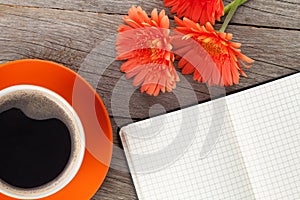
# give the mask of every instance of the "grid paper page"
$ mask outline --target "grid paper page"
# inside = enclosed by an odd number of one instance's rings
[[[229,112],[235,129],[248,174],[257,200],[300,200],[300,73],[293,75],[252,89],[227,98]]]
[[[243,161],[227,108],[225,107],[224,114],[212,115],[212,103],[209,102],[189,108],[153,118],[124,127],[120,132],[126,155],[138,196],[140,200],[197,200],[201,199],[220,200],[229,200],[236,199],[251,200],[255,199]],[[221,123],[222,136],[216,144],[216,146],[208,156],[202,159],[199,157],[202,146],[208,132],[212,119]],[[222,108],[216,110],[222,111]]]

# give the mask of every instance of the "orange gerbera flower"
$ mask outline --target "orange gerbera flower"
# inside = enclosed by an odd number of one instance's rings
[[[239,49],[242,44],[229,41],[232,40],[232,34],[220,32],[216,32],[209,22],[204,27],[186,18],[181,20],[175,16],[175,20],[178,25],[176,29],[179,33],[175,34],[173,44],[175,53],[182,57],[178,64],[179,68],[182,68],[182,74],[190,74],[194,73],[194,80],[212,85],[216,85],[227,86],[239,83],[240,74],[246,77],[246,75],[239,64],[241,64],[245,67],[251,67],[246,65],[245,65],[243,61],[250,63],[255,62],[252,59],[242,54]]]
[[[117,60],[127,60],[121,67],[121,71],[126,73],[127,79],[134,77],[133,84],[135,86],[142,85],[141,92],[146,92],[147,94],[157,96],[160,91],[165,92],[166,90],[170,92],[176,87],[176,81],[180,81],[173,64],[174,58],[174,54],[171,52],[172,48],[170,41],[169,18],[165,15],[165,11],[163,9],[159,14],[155,8],[151,14],[151,18],[148,17],[145,11],[143,11],[141,7],[136,7],[132,6],[128,13],[129,14],[122,19],[129,25],[120,25],[119,30],[119,34],[117,40]]]
[[[216,20],[220,21],[220,17],[224,15],[224,6],[222,0],[164,0],[165,5],[168,7],[172,7],[172,8],[171,12],[176,13],[177,13],[178,17],[180,18],[184,16],[196,22],[200,22],[200,24],[204,24],[207,22],[211,22],[209,23],[214,24]]]

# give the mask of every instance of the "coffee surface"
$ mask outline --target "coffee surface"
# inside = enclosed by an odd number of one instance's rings
[[[58,119],[36,120],[29,118],[19,109],[14,108],[0,113],[0,157],[1,161],[0,168],[0,177],[2,180],[10,185],[21,188],[32,188],[41,186],[55,179],[64,169],[68,163],[71,152],[71,139],[69,131],[66,125]]]

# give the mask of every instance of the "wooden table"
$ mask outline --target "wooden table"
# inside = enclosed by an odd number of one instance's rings
[[[114,90],[120,79],[122,85],[126,87],[131,85],[131,80],[121,80],[123,74],[118,70],[122,62],[114,61],[99,74],[99,69],[103,68],[106,62],[114,60],[113,53],[115,40],[109,40],[99,49],[99,44],[116,33],[117,26],[122,22],[122,18],[127,12],[131,5],[141,5],[148,13],[154,8],[163,9],[163,0],[59,0],[0,0],[0,63],[19,59],[32,58],[48,60],[63,64],[75,71],[79,71],[90,83],[97,86],[97,91],[107,107],[113,127],[115,147],[121,147],[118,131],[120,127],[133,121],[138,121],[149,117],[149,108],[153,115],[161,114],[165,108],[167,112],[208,100],[210,96],[206,86],[193,81],[191,76],[185,76],[192,87],[186,87],[181,81],[176,89],[185,98],[179,103],[175,95],[171,93],[152,97],[141,93],[137,90],[129,96],[130,100],[122,102],[122,98],[128,97],[128,90]],[[243,43],[242,50],[248,56],[256,60],[251,69],[245,70],[249,78],[241,78],[240,84],[226,88],[227,94],[240,91],[264,82],[273,80],[300,71],[300,0],[250,0],[238,10],[227,30],[229,32],[234,33],[234,40]],[[127,169],[125,157],[122,151],[114,151],[111,168],[104,183],[93,198],[94,200],[113,199],[137,199],[132,181]],[[111,101],[112,96],[119,98],[121,103],[113,108],[118,111],[113,113]],[[130,116],[118,116],[119,111],[129,111]],[[191,94],[196,95],[196,99],[188,97]],[[168,16],[173,17],[167,8]],[[155,104],[162,104],[163,109]],[[117,170],[121,168],[125,170]]]

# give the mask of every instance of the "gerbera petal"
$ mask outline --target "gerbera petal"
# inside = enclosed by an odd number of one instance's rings
[[[223,85],[232,85],[233,83],[231,72],[231,71],[226,68],[227,67],[222,67],[222,77]],[[229,66],[231,65],[229,60],[226,60],[226,63],[224,63],[225,65],[223,66]]]
[[[203,14],[201,13],[206,11],[203,9],[201,9],[201,6],[197,5],[196,4],[195,9],[194,8],[191,12],[191,19],[194,21],[198,21],[200,20],[200,16]]]
[[[215,31],[212,25],[210,24],[212,23],[207,22],[205,25],[205,27],[208,31],[215,32]],[[223,34],[222,32],[221,34]]]
[[[166,90],[166,85],[167,77],[165,76],[165,72],[162,72],[162,73],[159,80],[158,84],[160,85],[160,89],[164,94]]]
[[[227,33],[226,38],[226,40],[232,40],[232,36],[234,36],[230,33]]]
[[[136,55],[131,52],[125,52],[121,54],[116,57],[116,60],[124,60],[134,58]]]
[[[135,21],[131,19],[125,19],[124,21],[129,25],[134,28],[142,28],[142,25],[141,25]]]
[[[137,65],[135,66],[130,68],[130,70],[127,70],[126,75],[127,79],[129,79],[137,75],[142,69],[142,65]]]
[[[187,18],[183,18],[183,22],[185,26],[191,28],[189,29],[193,28],[196,29],[197,27],[196,23],[195,23],[191,20]]]
[[[230,46],[234,47],[235,48],[240,48],[241,47],[241,43],[231,42],[229,42]]]
[[[253,63],[254,61],[254,60],[248,57],[240,52],[236,52],[236,54],[239,58],[248,63]]]
[[[165,29],[169,28],[170,25],[168,16],[163,16],[160,23],[160,27],[163,28],[167,28]]]
[[[191,74],[195,71],[195,67],[189,63],[187,61],[182,70],[182,74]]]
[[[177,13],[177,16],[181,18],[183,16],[191,19],[194,21],[199,22],[203,25],[207,22],[214,24],[216,20],[220,20],[220,17],[223,16],[224,12],[224,6],[222,0],[211,0],[207,1],[201,0],[164,0],[165,6],[168,7],[172,7],[171,12],[173,13]]]
[[[174,16],[174,20],[177,25],[181,27],[184,27],[185,29],[183,21],[179,18],[176,16]]]
[[[165,10],[161,10],[161,12],[159,14],[159,20],[161,20],[165,15],[166,17],[165,13]]]
[[[138,72],[133,81],[133,85],[136,86],[137,86],[141,85],[144,81],[145,76],[147,75],[147,71],[146,69],[142,69],[142,70]]]
[[[151,14],[151,19],[156,22],[158,21],[158,12],[156,8],[154,9],[153,10]]]
[[[147,91],[145,92],[150,95],[154,95],[154,93],[157,87],[158,83],[158,76],[153,76],[153,77],[148,84],[149,84],[149,87]]]
[[[121,24],[118,29],[118,32],[121,32],[131,30],[132,28],[128,26]]]
[[[122,72],[127,72],[129,71],[136,66],[137,63],[135,59],[129,59],[129,60],[123,63],[120,69]]]

